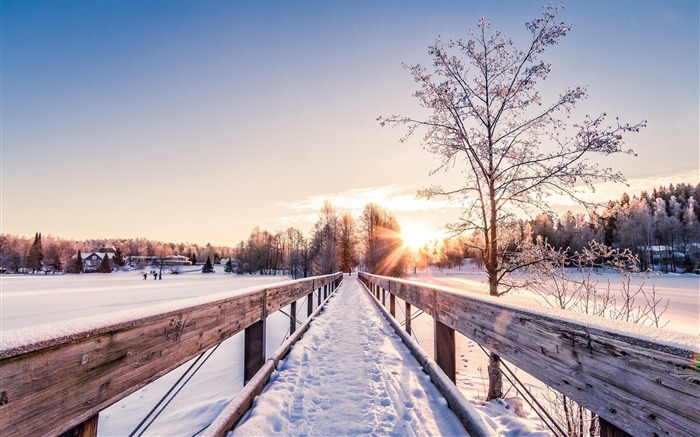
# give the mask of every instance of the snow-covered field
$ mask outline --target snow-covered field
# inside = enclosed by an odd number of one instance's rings
[[[692,335],[700,335],[700,275],[690,274],[667,274],[661,275],[633,275],[632,280],[633,287],[644,282],[645,291],[651,291],[652,284],[656,287],[657,297],[664,301],[669,300],[669,305],[662,317],[662,323],[668,323],[664,329]],[[409,275],[407,279],[430,283],[482,294],[488,294],[486,274],[471,264],[467,263],[460,268],[445,269],[441,271],[436,268],[420,271],[416,274]],[[622,277],[612,271],[596,274],[600,289],[606,287],[609,280],[612,293],[618,293],[622,287]],[[527,291],[520,290],[509,295],[503,296],[506,301],[515,302],[528,302],[534,300],[541,303],[541,298]],[[643,300],[640,295],[638,304]]]
[[[109,274],[46,276],[40,275],[30,276],[0,275],[0,335],[10,330],[77,318],[115,312],[144,306],[288,280],[281,276],[237,276],[220,273],[206,275],[195,271],[179,275],[164,275],[162,280],[144,279],[138,272],[117,272]],[[242,386],[242,334],[225,341],[148,430],[145,435],[193,435],[210,423],[219,412]],[[530,408],[525,406],[522,419],[514,414],[519,399],[510,399],[508,404],[496,402],[484,403],[483,398],[486,388],[486,356],[476,345],[458,336],[458,386],[481,411],[499,433],[513,435],[546,435]],[[664,318],[669,321],[668,329],[695,335],[700,331],[700,277],[693,275],[665,275],[652,277],[647,283],[653,282],[661,296],[670,298],[671,302]],[[186,365],[101,412],[98,435],[109,436],[128,435],[185,370]],[[470,266],[440,272],[436,269],[410,276],[410,279],[486,293],[483,274]],[[268,355],[282,342],[288,327],[288,319],[279,312],[270,317],[268,324]],[[425,315],[413,321],[414,330],[424,351],[432,352],[432,321]],[[534,297],[521,293],[507,299],[531,301]],[[525,378],[532,389],[544,389],[538,381]],[[515,391],[511,390],[507,396],[516,397]]]

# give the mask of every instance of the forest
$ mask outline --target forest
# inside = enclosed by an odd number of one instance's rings
[[[10,273],[77,273],[73,260],[75,253],[114,252],[111,268],[143,268],[128,261],[133,257],[152,257],[154,261],[175,255],[186,256],[193,264],[202,263],[209,257],[214,264],[224,264],[226,273],[275,275],[284,274],[297,278],[330,273],[340,270],[348,272],[356,268],[378,274],[399,277],[431,265],[441,268],[458,266],[463,258],[479,258],[470,248],[469,241],[479,235],[454,235],[412,251],[402,246],[400,225],[392,212],[376,204],[367,204],[358,218],[346,211],[339,211],[327,202],[319,212],[318,219],[308,235],[294,227],[275,232],[254,228],[247,239],[234,247],[153,241],[145,238],[95,239],[76,241],[39,233],[29,237],[0,234],[0,271]],[[517,221],[520,240],[545,241],[555,249],[571,253],[580,252],[593,240],[618,249],[629,249],[639,260],[639,269],[667,272],[699,272],[700,254],[700,184],[679,183],[612,200],[600,211],[593,211],[586,215],[569,212],[557,218],[542,214],[530,220]],[[171,265],[170,270],[177,274],[181,268]]]

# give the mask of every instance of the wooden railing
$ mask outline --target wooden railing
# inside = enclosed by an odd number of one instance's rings
[[[525,309],[501,303],[497,299],[415,282],[360,273],[359,277],[375,297],[395,315],[396,297],[406,304],[406,329],[410,330],[411,306],[418,308],[434,318],[435,361],[451,379],[455,381],[455,330],[584,406],[601,418],[605,435],[664,436],[687,436],[700,434],[700,349],[698,337],[667,333],[622,322],[603,321],[599,318],[551,309]]]
[[[307,297],[308,314],[312,314],[314,291],[318,290],[318,305],[342,280],[342,273],[286,282],[278,285],[257,287],[242,293],[208,301],[200,297],[195,304],[168,304],[168,310],[150,314],[140,310],[141,316],[101,325],[74,327],[74,322],[60,323],[37,330],[22,330],[3,332],[0,347],[0,434],[10,436],[37,435],[95,435],[99,412],[201,353],[241,331],[245,331],[244,362],[244,380],[248,382],[265,363],[265,321],[267,316],[292,304],[290,330],[294,332],[297,300]]]

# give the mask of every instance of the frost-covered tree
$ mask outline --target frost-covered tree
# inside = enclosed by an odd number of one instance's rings
[[[314,273],[319,275],[336,273],[339,269],[338,236],[338,213],[330,202],[326,201],[323,206],[319,214],[319,218],[315,225],[312,238],[313,266]]]
[[[551,71],[551,64],[541,59],[546,50],[560,41],[572,27],[556,20],[559,7],[544,6],[542,16],[525,25],[532,38],[522,50],[500,32],[493,32],[483,18],[467,40],[436,41],[428,50],[433,61],[431,70],[418,64],[407,67],[419,88],[414,95],[429,115],[418,117],[395,115],[378,119],[382,125],[404,126],[408,129],[403,142],[417,132],[423,132],[422,146],[442,161],[435,171],[458,168],[465,177],[458,187],[433,186],[420,193],[428,197],[443,196],[461,201],[464,206],[461,219],[450,227],[457,233],[476,232],[484,244],[473,249],[479,250],[488,279],[490,294],[497,296],[508,290],[510,274],[526,265],[510,262],[516,258],[532,263],[538,260],[528,257],[513,257],[507,249],[519,247],[518,241],[508,241],[510,225],[516,212],[537,210],[550,213],[546,198],[550,194],[564,195],[585,204],[576,188],[581,183],[593,191],[593,183],[601,181],[624,182],[623,174],[590,162],[590,156],[634,153],[623,148],[622,134],[638,131],[644,124],[620,124],[617,120],[608,126],[605,113],[572,124],[569,118],[576,105],[587,96],[585,88],[578,86],[564,90],[556,97],[546,102],[538,87]],[[497,357],[493,356],[489,373],[491,377],[488,399],[502,396]]]
[[[304,268],[304,262],[308,257],[308,244],[302,233],[298,228],[290,227],[284,232],[284,238],[286,249],[284,260],[284,264],[286,269],[293,279],[296,279],[308,275],[309,270]]]

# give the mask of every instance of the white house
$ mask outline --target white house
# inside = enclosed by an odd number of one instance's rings
[[[93,271],[98,269],[101,264],[103,259],[106,257],[112,262],[116,256],[116,253],[106,252],[87,252],[85,253],[81,253],[82,262],[84,271]],[[77,253],[71,257],[73,260],[77,259],[78,254]]]

